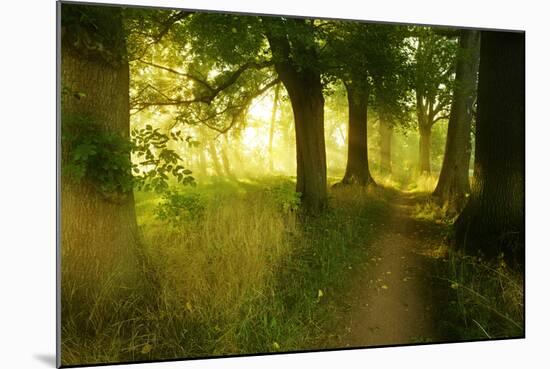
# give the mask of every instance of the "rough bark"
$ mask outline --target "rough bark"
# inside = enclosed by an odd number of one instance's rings
[[[388,122],[380,117],[379,127],[379,131],[380,139],[379,143],[380,149],[380,165],[381,173],[389,176],[392,172],[391,155],[391,148],[393,133],[393,126],[387,123]]]
[[[524,201],[525,193],[524,189],[525,129],[525,41],[523,33],[482,31],[479,74],[478,99],[478,107],[476,125],[475,169],[471,195],[465,208],[456,221],[456,238],[458,247],[471,254],[480,253],[486,257],[492,259],[502,254],[509,263],[523,267],[524,263]]]
[[[79,324],[89,325],[94,312],[92,308],[101,295],[103,302],[100,308],[113,314],[109,301],[122,301],[134,288],[143,287],[145,262],[137,227],[133,192],[117,194],[116,200],[105,197],[89,179],[77,181],[63,174],[61,180],[61,257],[63,314],[67,314]],[[100,53],[92,49],[86,49],[78,40],[85,37],[89,42],[101,31],[102,22],[97,22],[96,28],[78,29],[79,35],[68,23],[62,27],[61,59],[61,81],[63,90],[71,92],[62,94],[61,108],[62,114],[62,131],[69,124],[65,117],[72,116],[88,116],[104,130],[127,138],[129,134],[129,68],[125,53],[125,43],[120,10],[112,8],[104,14],[103,22],[108,22],[110,39],[103,39],[104,51]],[[67,4],[62,4],[62,17],[69,18],[75,14],[75,7]],[[62,166],[67,157],[62,147]]]
[[[357,86],[353,82],[345,83],[348,100],[348,149],[346,171],[341,183],[344,184],[354,184],[365,185],[374,184],[374,181],[369,170],[367,139],[367,113],[368,91],[364,88]]]
[[[296,191],[301,194],[301,206],[307,212],[314,214],[324,209],[327,205],[326,159],[324,131],[324,100],[320,75],[319,71],[307,66],[297,66],[290,55],[290,44],[286,37],[269,35],[268,39],[275,58],[275,70],[287,90],[293,110],[296,138],[297,172],[297,178]],[[311,48],[307,49],[300,43],[293,45],[293,51],[304,54],[312,53]]]
[[[468,172],[471,153],[471,142],[470,135],[477,84],[477,75],[479,63],[479,45],[480,35],[479,31],[467,30],[461,30],[459,46],[457,54],[456,76],[447,135],[444,159],[437,186],[433,194],[441,204],[447,204],[451,209],[459,211],[463,206],[470,189]]]

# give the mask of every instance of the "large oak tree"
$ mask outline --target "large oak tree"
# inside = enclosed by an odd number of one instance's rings
[[[525,222],[524,218],[525,176],[525,34],[517,32],[505,32],[481,31],[481,42],[476,130],[474,178],[471,195],[466,206],[456,222],[456,244],[470,254],[482,253],[485,257],[494,258],[502,254],[509,263],[524,266],[524,244]]]
[[[93,313],[94,302],[102,295],[105,299],[102,308],[109,308],[108,301],[122,298],[143,279],[142,258],[131,183],[129,146],[124,144],[129,139],[129,71],[121,8],[101,7],[62,4],[61,72],[62,96],[61,102],[62,158],[63,173],[61,180],[61,251],[63,310],[74,309],[71,315],[86,325]]]

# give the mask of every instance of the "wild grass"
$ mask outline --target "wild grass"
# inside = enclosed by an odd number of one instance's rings
[[[410,181],[406,188],[407,191],[414,193],[432,193],[437,185],[438,177],[439,176],[431,174],[433,175],[420,175],[413,179],[415,180]]]
[[[421,201],[415,205],[413,216],[417,219],[441,225],[441,232],[447,243],[437,243],[433,245],[430,256],[446,261],[439,269],[439,278],[445,286],[452,290],[450,294],[451,299],[447,315],[454,333],[450,334],[460,340],[467,340],[518,337],[524,336],[524,290],[523,275],[509,267],[503,260],[489,261],[474,257],[465,255],[453,249],[449,242],[454,238],[454,230],[453,225],[457,217],[456,213],[450,211],[444,206],[440,206],[426,197],[425,201]]]
[[[93,334],[83,337],[69,318],[63,329],[62,360],[64,365],[194,357],[313,349],[323,347],[336,323],[336,297],[349,283],[353,262],[364,257],[369,243],[376,234],[376,224],[388,208],[373,191],[354,186],[331,191],[330,210],[318,217],[303,217],[298,214],[292,181],[285,179],[267,181],[222,185],[218,183],[195,189],[183,188],[179,194],[185,198],[189,195],[202,206],[192,206],[198,214],[177,217],[175,223],[153,215],[159,207],[188,204],[187,200],[171,202],[149,195],[137,194],[138,217],[150,262],[155,268],[158,281],[158,304],[145,304],[141,295],[152,295],[151,291],[139,291],[123,301],[115,301],[116,309],[92,322]]]
[[[452,289],[456,290],[456,299],[452,310],[458,322],[457,334],[464,340],[524,337],[524,290],[523,275],[511,269],[502,261],[491,263],[480,259],[451,252],[449,260],[449,277],[447,281]]]
[[[428,221],[438,224],[448,225],[452,225],[458,216],[458,213],[449,208],[447,204],[440,205],[434,200],[430,197],[426,196],[424,200],[419,202],[415,204],[413,212],[413,216],[417,219]]]

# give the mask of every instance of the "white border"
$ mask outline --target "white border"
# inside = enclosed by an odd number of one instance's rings
[[[543,1],[471,0],[401,0],[367,1],[347,0],[310,2],[291,0],[186,0],[129,0],[121,2],[133,4],[356,19],[501,28],[526,29],[527,36],[527,339],[521,340],[346,351],[146,364],[141,364],[139,368],[253,368],[310,367],[314,368],[357,367],[460,368],[494,367],[517,368],[524,365],[538,367],[545,366],[537,363],[549,362],[545,351],[549,337],[547,267],[549,262],[548,211],[548,149],[549,128],[548,107],[550,82],[548,77],[549,45],[550,35],[546,24],[548,13]],[[0,15],[1,54],[0,103],[0,179],[0,243],[3,252],[0,258],[1,287],[0,314],[0,366],[6,368],[29,368],[52,367],[55,350],[55,40],[55,4],[53,0],[23,0],[3,3]]]

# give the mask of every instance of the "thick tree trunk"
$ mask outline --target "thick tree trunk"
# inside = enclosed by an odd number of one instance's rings
[[[348,100],[348,149],[346,171],[341,183],[344,184],[355,184],[364,185],[375,184],[369,171],[367,138],[367,111],[368,93],[365,88],[362,88],[351,83],[346,83],[346,87]]]
[[[393,126],[387,123],[384,119],[380,118],[379,127],[380,143],[379,141],[380,151],[380,165],[381,173],[388,175],[392,173],[391,154],[391,148],[393,133]]]
[[[426,128],[421,126],[419,130],[420,137],[419,140],[419,171],[421,175],[427,175],[431,174],[430,158],[431,140],[431,128]]]
[[[296,136],[297,180],[296,191],[301,194],[301,200],[302,208],[307,212],[315,214],[324,209],[327,205],[326,159],[324,129],[324,100],[320,75],[319,71],[306,66],[296,66],[290,54],[290,45],[286,37],[268,35],[271,47],[276,59],[275,68],[288,93],[293,110]],[[313,57],[311,49],[299,44],[294,44],[295,52]]]
[[[493,258],[503,254],[507,262],[524,267],[524,203],[525,115],[525,40],[524,33],[481,31],[481,51],[479,73],[478,108],[476,127],[475,173],[471,195],[465,208],[457,220],[456,225],[457,246],[472,254],[480,252],[486,257]]]
[[[288,78],[285,84],[289,93],[294,114],[296,141],[297,163],[297,182],[296,191],[301,194],[302,205],[306,210],[314,213],[326,207],[327,201],[326,160],[324,134],[324,100],[319,76],[302,72],[295,77]]]
[[[279,94],[280,90],[280,84],[277,84],[275,88],[273,103],[271,117],[268,152],[269,158],[270,173],[274,171],[274,163],[273,146],[273,142],[275,130],[276,120],[276,115],[278,107]]]
[[[142,285],[144,278],[144,257],[138,234],[133,192],[117,194],[116,200],[106,198],[89,178],[78,182],[62,174],[61,181],[61,242],[62,300],[63,316],[68,315],[84,329],[88,329],[94,305],[102,297],[101,310],[113,313],[109,301],[121,302],[132,289]],[[102,42],[107,56],[87,49],[76,42],[88,36],[87,41],[93,40],[97,32],[101,32],[101,22],[95,23],[98,29],[90,27],[87,34],[77,34],[70,24],[65,24],[62,29],[61,60],[61,81],[64,91],[61,104],[62,116],[62,130],[67,129],[71,121],[68,117],[87,117],[103,130],[128,138],[129,134],[129,69],[127,60],[124,54],[125,44],[120,10],[113,8],[103,14],[102,22],[109,22],[110,39]],[[69,19],[75,14],[75,5],[62,4],[62,17]],[[68,155],[62,146],[62,168]]]
[[[466,200],[466,196],[470,189],[468,175],[471,152],[471,145],[470,134],[477,83],[477,75],[479,63],[479,43],[480,35],[479,31],[467,30],[462,29],[457,57],[455,88],[453,92],[453,97],[446,141],[445,154],[438,183],[433,195],[438,199],[440,203],[449,205],[451,209],[458,211],[462,208]]]

